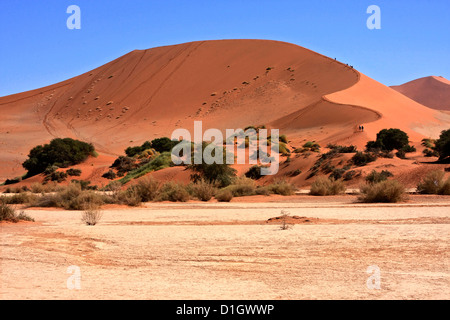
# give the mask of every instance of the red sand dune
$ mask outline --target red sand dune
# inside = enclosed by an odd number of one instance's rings
[[[351,143],[362,146],[382,128],[396,127],[406,131],[416,142],[425,136],[437,136],[440,130],[449,127],[449,115],[423,106],[341,63],[296,45],[282,42],[262,40],[223,40],[193,42],[184,44],[134,51],[90,72],[48,87],[0,98],[0,181],[23,174],[24,170],[21,166],[31,148],[39,144],[46,143],[55,137],[71,137],[93,143],[102,156],[94,165],[105,169],[126,147],[139,144],[157,137],[169,136],[176,127],[192,130],[195,120],[203,120],[203,128],[232,129],[264,124],[269,128],[277,128],[287,135],[294,145],[306,140]],[[359,124],[365,124],[366,132],[362,133],[356,129]]]
[[[415,101],[428,107],[433,109],[450,111],[450,81],[442,77],[431,76],[414,80],[398,86],[392,86],[391,88],[401,93]]]

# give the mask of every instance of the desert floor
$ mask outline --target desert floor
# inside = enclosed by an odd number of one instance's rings
[[[289,197],[249,197],[226,203],[146,204],[139,208],[105,208],[99,225],[88,227],[81,222],[81,212],[55,210],[27,209],[26,213],[35,219],[36,223],[1,224],[1,247],[0,299],[314,299],[450,299],[450,219],[449,215],[450,197],[424,196],[411,196],[408,202],[400,204],[356,204],[356,196],[314,197],[300,195]],[[280,230],[279,220],[266,220],[279,216],[282,209],[289,211],[295,224],[289,230]],[[368,289],[367,282],[371,274],[366,272],[371,265],[380,269],[380,289]],[[74,270],[79,270],[81,278],[76,282]],[[79,283],[79,289],[70,286]]]

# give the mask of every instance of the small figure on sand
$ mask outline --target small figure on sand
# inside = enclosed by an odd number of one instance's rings
[[[364,126],[363,125],[359,125],[359,131],[364,132]]]

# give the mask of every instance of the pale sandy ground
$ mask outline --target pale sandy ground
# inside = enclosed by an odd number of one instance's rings
[[[230,203],[147,204],[138,209],[106,209],[100,224],[94,227],[82,225],[80,212],[49,210],[26,210],[35,219],[37,223],[1,224],[1,299],[306,299],[450,299],[450,237],[449,198],[419,197],[407,203],[392,205],[372,205],[354,204],[355,196],[323,198],[296,196],[268,203],[238,201]],[[298,223],[288,230],[280,230],[278,225],[264,223],[268,219],[279,215],[282,208],[294,215],[311,218],[310,222]],[[67,268],[72,265],[79,266],[81,274],[81,290],[67,289]],[[377,265],[381,272],[381,290],[367,289],[367,267]]]

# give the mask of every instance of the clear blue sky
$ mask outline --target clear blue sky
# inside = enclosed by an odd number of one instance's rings
[[[450,79],[450,0],[319,0],[315,1],[291,0],[210,0],[206,1],[188,0],[131,0],[127,1],[107,0],[0,0],[0,96],[29,90],[56,83],[91,70],[133,50],[200,40],[227,39],[267,39],[291,42],[348,63],[365,74],[387,85],[400,84],[422,76],[437,75]],[[369,30],[366,26],[368,5],[377,4],[381,10],[381,30]],[[81,30],[70,30],[65,26],[69,16],[66,12],[68,5],[78,5],[81,9]]]

